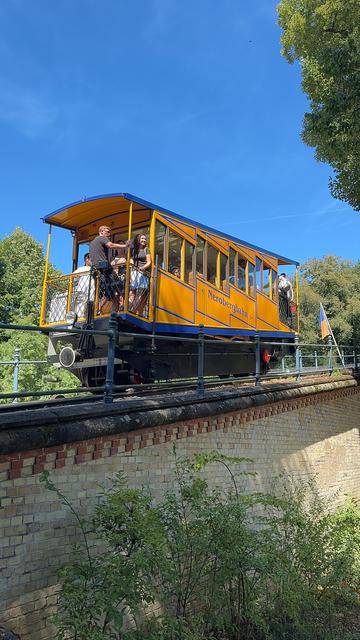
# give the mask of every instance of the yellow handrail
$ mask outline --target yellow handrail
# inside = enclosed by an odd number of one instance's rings
[[[125,291],[124,310],[126,314],[128,312],[129,292],[130,268],[130,259],[131,255],[130,242],[131,240],[132,222],[133,204],[131,201],[129,209],[129,214],[128,237],[127,257],[126,268],[126,272]]]
[[[42,289],[41,309],[40,312],[40,325],[43,325],[45,318],[44,319],[46,301],[47,287],[47,278],[48,274],[49,260],[51,241],[51,237],[52,225],[50,225],[49,228],[47,243],[47,248],[45,260],[44,277]]]

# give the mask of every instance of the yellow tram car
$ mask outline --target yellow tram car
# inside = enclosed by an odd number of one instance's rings
[[[196,370],[196,354],[181,337],[198,335],[200,324],[208,337],[205,364],[205,375],[241,375],[255,373],[254,349],[249,342],[259,335],[261,341],[262,359],[265,368],[280,353],[279,342],[291,343],[299,331],[297,262],[214,229],[127,193],[121,193],[86,198],[58,209],[43,219],[49,228],[40,322],[41,327],[57,329],[50,334],[48,360],[73,372],[87,386],[103,385],[106,367],[107,339],[100,336],[88,339],[60,331],[64,326],[91,327],[98,330],[107,329],[111,312],[116,313],[119,335],[115,361],[115,382],[127,384],[135,374],[138,380],[171,379],[193,375]],[[136,234],[146,234],[151,257],[151,267],[142,279],[141,296],[135,285],[134,273],[136,269],[128,242],[126,263],[120,274],[114,259],[106,268],[108,291],[104,293],[104,280],[100,269],[79,269],[82,255],[96,236],[101,225],[109,226],[111,242],[128,241]],[[72,273],[61,277],[49,277],[49,267],[51,232],[53,226],[68,230],[73,234]],[[291,301],[278,294],[278,273],[290,265],[295,265],[294,295]],[[236,341],[239,348],[226,356],[217,357],[219,341]],[[153,341],[141,339],[141,334],[173,336],[173,341],[159,341],[155,350]],[[132,331],[137,337],[128,336]]]

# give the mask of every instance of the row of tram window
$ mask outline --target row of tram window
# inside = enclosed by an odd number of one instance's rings
[[[278,302],[278,281],[277,272],[268,264],[257,256],[253,263],[241,251],[230,246],[228,256],[206,238],[197,233],[196,245],[192,243],[168,226],[157,220],[155,226],[154,263],[161,269],[191,286],[194,286],[194,273],[225,293],[229,293],[229,286],[239,290],[250,298],[255,298],[257,292],[260,292],[275,302]],[[145,234],[149,242],[150,226],[133,229],[135,234]],[[114,233],[113,241],[117,243],[124,238],[124,232]]]
[[[172,229],[157,220],[155,230],[155,259],[159,268],[168,272],[190,285],[194,285],[194,269],[198,276],[202,277],[215,287],[228,293],[230,285],[241,291],[251,298],[255,298],[256,292],[260,292],[275,302],[278,300],[278,289],[277,272],[269,265],[257,256],[255,264],[234,248],[230,247],[228,256],[204,237],[198,234],[196,244],[194,245]]]

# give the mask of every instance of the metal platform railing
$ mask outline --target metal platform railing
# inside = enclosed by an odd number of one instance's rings
[[[218,342],[219,351],[216,355],[234,355],[238,349],[248,344],[254,351],[255,369],[253,375],[245,375],[239,379],[259,386],[263,380],[267,380],[294,377],[299,380],[303,377],[319,373],[331,374],[336,370],[358,370],[358,349],[354,346],[341,346],[339,356],[330,337],[327,342],[318,344],[300,343],[297,335],[294,342],[271,341],[271,347],[292,347],[293,355],[284,355],[269,372],[262,374],[261,345],[260,334],[255,334],[254,338],[249,340]],[[97,336],[105,336],[108,340],[106,373],[104,385],[96,388],[96,392],[103,392],[103,403],[113,403],[114,393],[138,386],[142,389],[161,389],[162,385],[169,384],[169,380],[146,384],[132,384],[118,385],[114,384],[115,351],[119,336],[117,314],[111,313],[108,330],[81,329],[76,327],[61,328],[61,333]],[[206,375],[206,357],[215,355],[213,350],[207,353],[207,345],[214,345],[214,340],[205,336],[203,325],[198,325],[196,337],[182,336],[179,341],[193,344],[194,348],[191,355],[197,355],[197,377],[179,379],[170,381],[174,388],[191,382],[195,385],[199,396],[204,396],[205,387],[209,385],[233,383],[234,377],[222,378]],[[20,349],[16,348],[13,360],[0,362],[0,366],[8,366],[13,368],[13,391],[8,393],[0,392],[0,402],[6,400],[14,402],[21,398],[42,398],[57,395],[76,395],[90,393],[89,387],[79,387],[36,391],[32,390],[19,391],[19,370],[20,366],[51,364],[44,360],[21,360]],[[40,332],[47,335],[58,331],[58,327],[44,328],[33,325],[21,325],[0,323],[1,330]],[[171,335],[161,335],[130,332],[121,332],[121,335],[149,340],[155,345],[157,341],[170,341],[174,343],[175,338]]]

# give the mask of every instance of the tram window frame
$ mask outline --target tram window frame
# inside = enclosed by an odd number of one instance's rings
[[[247,258],[240,253],[238,253],[237,258],[236,282],[236,285],[239,290],[247,294],[248,290],[248,262]],[[239,275],[240,261],[244,262],[243,273],[244,286],[242,286],[238,283],[240,282]]]
[[[194,244],[190,243],[188,240],[184,239],[183,246],[183,251],[182,274],[182,278],[184,282],[194,287],[194,257],[196,252],[196,248]],[[191,263],[191,269],[187,272],[187,247],[191,248],[190,260],[189,263]]]
[[[217,288],[219,288],[219,276],[218,278],[219,270],[218,262],[219,260],[219,251],[215,246],[208,242],[206,242],[206,280],[211,284]],[[211,267],[212,272],[211,275],[211,280],[209,277],[209,255],[210,253]]]
[[[195,263],[196,275],[202,276],[202,277],[206,278],[207,271],[206,266],[207,268],[207,242],[205,238],[197,233],[195,252]],[[201,255],[201,261],[198,259]],[[201,270],[199,267],[201,262]]]
[[[236,279],[238,255],[237,251],[232,247],[230,247],[229,250],[229,279],[228,277],[229,282],[232,286],[236,286]]]
[[[261,290],[263,294],[271,299],[271,266],[266,263],[263,262],[262,267],[262,288]]]
[[[228,291],[228,280],[229,276],[228,265],[228,256],[224,253],[222,251],[218,251],[218,265],[217,263],[218,269],[218,282],[219,286],[218,288],[226,292]],[[225,264],[223,263],[225,267],[225,273],[222,268],[222,257],[225,261]]]
[[[78,242],[77,241],[75,254],[76,256],[75,261],[73,258],[73,267],[72,271],[73,271],[78,268],[84,266],[85,262],[84,256],[88,253],[89,253],[91,240],[86,240],[84,241]],[[85,251],[82,249],[86,249]]]
[[[247,272],[248,294],[251,298],[255,298],[256,296],[256,279],[255,272],[256,274],[255,264],[249,260],[248,259]]]
[[[263,260],[258,257],[256,257],[255,268],[255,281],[256,291],[258,292],[262,292],[262,270]]]
[[[164,229],[162,252],[162,261],[158,260],[158,267],[166,271],[167,265],[167,244],[168,246],[167,238],[168,228],[161,220],[155,219],[154,240],[154,259],[156,262],[156,256],[160,254],[157,253],[156,241],[157,243],[157,231],[158,227],[163,227]]]
[[[167,272],[172,273],[174,269],[179,269],[180,273],[180,278],[183,279],[182,276],[183,272],[182,268],[183,258],[182,260],[184,238],[178,233],[171,228],[169,226],[167,229]],[[176,240],[180,241],[180,250],[178,256],[178,264],[170,264],[170,256],[171,240],[171,236],[175,236]]]
[[[272,300],[275,302],[279,301],[278,300],[278,275],[276,270],[272,269],[271,272],[271,286]]]

